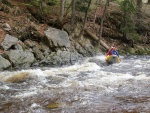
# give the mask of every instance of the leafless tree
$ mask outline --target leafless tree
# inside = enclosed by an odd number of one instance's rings
[[[109,0],[106,0],[106,1],[103,13],[101,17],[100,28],[99,33],[101,34],[99,34],[98,47],[99,49],[101,38],[102,40],[102,32],[103,34],[102,30],[103,32],[103,27],[104,19],[106,14],[107,8],[109,4]]]
[[[64,16],[64,10],[65,4],[65,0],[61,0],[61,6],[60,13],[61,11],[60,17],[60,21],[62,21]]]
[[[81,38],[84,32],[86,25],[88,12],[92,1],[93,0],[89,0],[87,8],[85,12],[84,20],[82,29],[81,30],[79,36],[79,38]]]
[[[75,19],[75,1],[77,0],[72,0],[72,9],[71,22],[71,31],[72,33],[74,29]]]
[[[137,18],[140,19],[142,15],[142,0],[137,0]]]

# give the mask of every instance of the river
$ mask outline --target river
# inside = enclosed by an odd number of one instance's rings
[[[66,66],[54,68],[46,67],[33,69],[29,69],[14,71],[4,71],[0,72],[0,113],[150,113],[150,56],[121,56],[121,63],[111,65],[107,65],[104,59],[106,58],[102,55],[100,55],[95,57],[87,58],[78,62],[74,65],[70,66]]]

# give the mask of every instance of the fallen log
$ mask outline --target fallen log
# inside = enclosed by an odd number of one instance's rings
[[[98,41],[100,39],[98,37],[86,29],[85,30],[85,31],[93,40]],[[110,47],[104,42],[105,41],[100,40],[100,44],[107,50],[109,50]]]

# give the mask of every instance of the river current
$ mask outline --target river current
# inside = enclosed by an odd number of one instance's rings
[[[70,66],[66,66],[54,68],[48,67],[15,71],[4,71],[0,72],[0,113],[150,113],[150,56],[121,56],[121,62],[116,64],[108,65],[105,62],[105,56],[100,55],[95,57],[87,58],[84,60],[78,62],[74,65]]]

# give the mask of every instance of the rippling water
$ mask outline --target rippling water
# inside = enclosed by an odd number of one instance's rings
[[[104,61],[105,57],[101,55],[100,56],[89,58],[74,65],[65,67],[57,68],[53,68],[47,67],[40,69],[31,69],[12,72],[0,72],[0,113],[149,113],[150,111],[150,56],[129,56],[121,58],[121,63],[111,65],[107,65]]]

